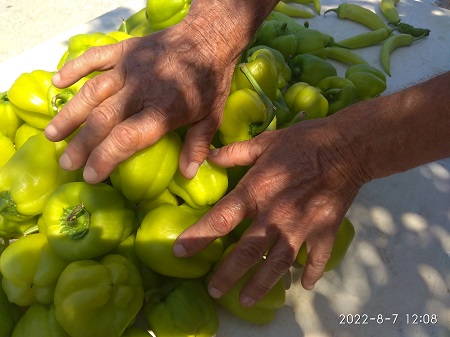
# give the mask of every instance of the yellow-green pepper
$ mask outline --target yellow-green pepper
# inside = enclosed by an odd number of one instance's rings
[[[16,149],[12,140],[1,132],[0,133],[0,168],[4,166],[15,153]]]
[[[70,172],[63,170],[60,166],[58,161],[67,144],[65,141],[57,142],[50,142],[42,132],[29,138],[26,142],[10,159],[0,170],[0,214],[9,219],[15,221],[21,221],[29,219],[37,215],[41,214],[47,200],[50,195],[58,186],[67,182],[74,181],[77,177],[77,171]]]
[[[190,257],[182,258],[176,257],[172,251],[172,247],[175,240],[182,232],[201,218],[209,208],[202,210],[195,210],[185,204],[178,206],[170,204],[161,204],[161,205],[147,213],[141,223],[136,235],[135,247],[136,253],[143,263],[158,273],[171,277],[184,278],[197,278],[206,274],[210,269],[213,263],[220,258],[223,251],[223,244],[221,238],[217,239],[202,251]]]
[[[23,122],[17,115],[14,110],[10,102],[6,91],[0,94],[0,133],[3,133],[4,135],[14,141],[15,135],[17,130]]]
[[[149,24],[151,28],[156,31],[175,25],[177,23],[181,22],[188,13],[191,5],[191,0],[147,0],[146,7],[146,17]]]
[[[144,314],[151,330],[157,337],[188,337],[192,336],[201,337],[212,337],[217,331],[219,324],[219,320],[213,300],[209,295],[200,279],[178,279],[172,278],[163,283],[160,287],[152,289],[146,293],[146,299],[147,303],[144,309]]]
[[[317,84],[317,88],[321,89],[322,94],[327,100],[329,104],[328,113],[326,114],[330,115],[354,103],[357,99],[357,90],[353,82],[340,76],[336,75],[337,76],[330,76],[323,79]]]
[[[42,214],[42,220],[39,224],[39,230],[45,233],[52,249],[63,258],[70,261],[97,257],[107,253],[118,246],[135,228],[137,223],[134,211],[128,204],[128,202],[120,192],[109,185],[102,183],[93,185],[83,182],[73,182],[59,186],[49,197]]]
[[[40,133],[44,133],[43,129],[39,129],[28,124],[29,123],[24,123],[18,128],[16,133],[15,136],[14,142],[16,150],[18,150],[30,137]]]
[[[49,245],[45,235],[41,233],[38,233],[25,236],[15,241],[6,248],[0,257],[0,270],[3,275],[2,286],[10,302],[15,303],[20,306],[29,306],[35,303],[49,304],[53,302],[53,297],[56,284],[61,273],[69,263],[54,252]]]
[[[100,32],[96,32],[92,33],[87,33],[77,34],[70,37],[68,43],[68,48],[67,46],[68,53],[65,59],[65,63],[81,55],[88,49],[95,46],[101,46],[110,44],[114,44],[118,42],[118,40],[111,36]]]
[[[321,93],[319,89],[304,82],[297,82],[290,86],[284,94],[284,98],[287,105],[293,115],[303,111],[306,113],[306,119],[322,118],[326,116],[328,111],[328,101]]]
[[[56,115],[77,93],[88,79],[88,77],[83,77],[71,86],[62,89],[56,87],[52,84],[48,87],[47,97],[49,113],[50,114]]]
[[[9,302],[7,296],[2,287],[1,284],[3,277],[0,272],[0,337],[10,337],[13,330],[15,326],[19,320],[21,316],[21,312],[19,308],[16,304]]]
[[[110,177],[113,186],[122,192],[128,200],[136,203],[145,200],[153,199],[162,193],[166,189],[176,172],[178,167],[178,160],[181,150],[182,143],[180,138],[176,132],[172,131],[165,135],[154,144],[149,147],[139,151],[128,159],[117,166]]]
[[[378,96],[387,89],[386,81],[386,77],[384,73],[380,70],[370,65],[366,64],[358,64],[349,67],[345,73],[345,78],[351,81],[355,85],[357,94],[357,100],[364,100],[372,98]]]
[[[54,299],[56,320],[71,337],[84,337],[88,336],[105,337],[120,337],[126,329],[135,319],[143,304],[144,298],[144,293],[140,274],[136,267],[123,256],[112,254],[103,257],[100,261],[94,260],[80,260],[71,262],[61,274],[56,285]]]
[[[8,91],[8,97],[13,109],[17,116],[30,125],[40,129],[44,129],[53,117],[56,115],[48,110],[48,100],[47,93],[50,86],[53,73],[45,70],[34,70],[29,73],[23,73],[17,78]]]
[[[320,80],[326,77],[333,76],[337,75],[337,71],[333,64],[326,60],[314,55],[305,53],[307,54],[299,54],[289,61],[289,65],[293,74],[291,79],[293,83],[298,82],[305,82],[310,85],[314,86],[318,84]]]

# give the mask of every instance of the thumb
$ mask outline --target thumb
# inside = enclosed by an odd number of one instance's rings
[[[236,142],[210,151],[208,158],[209,161],[215,164],[225,168],[237,166],[242,166],[253,165],[257,160],[263,152],[266,147],[264,142],[258,141],[257,137],[246,141]]]

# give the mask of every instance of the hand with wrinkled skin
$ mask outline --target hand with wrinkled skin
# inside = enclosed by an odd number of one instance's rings
[[[184,125],[190,125],[180,157],[179,165],[181,173],[188,179],[194,177],[199,166],[209,153],[211,141],[220,124],[223,108],[229,91],[232,74],[237,60],[259,25],[278,1],[268,0],[262,4],[257,0],[243,2],[239,0],[198,0],[191,7],[188,16],[178,24],[145,37],[128,39],[116,44],[90,48],[79,57],[65,64],[53,78],[53,84],[58,87],[66,87],[94,71],[104,71],[85,84],[78,93],[54,118],[46,128],[45,135],[52,141],[62,140],[81,127],[60,159],[60,165],[67,170],[76,170],[84,166],[84,180],[90,183],[97,183],[107,178],[118,164],[138,151],[151,145],[169,131]]]
[[[362,181],[353,175],[348,157],[342,157],[338,150],[342,137],[327,118],[313,121],[305,121],[287,129],[265,132],[249,141],[234,143],[211,153],[209,160],[219,165],[227,167],[255,164],[242,179],[234,190],[220,200],[213,209],[194,226],[179,237],[177,241],[191,254],[210,242],[215,237],[224,235],[232,230],[244,218],[251,217],[254,221],[238,242],[236,247],[219,267],[209,283],[210,294],[214,297],[221,297],[247,270],[258,262],[269,248],[268,256],[262,266],[254,275],[241,292],[241,300],[244,305],[250,305],[261,298],[288,270],[294,261],[302,243],[306,241],[309,253],[309,259],[302,277],[302,283],[305,289],[311,289],[321,276],[330,253],[339,224],[354,199]]]

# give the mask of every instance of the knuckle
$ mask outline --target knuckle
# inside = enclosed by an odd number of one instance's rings
[[[222,236],[228,234],[234,227],[232,223],[233,222],[229,220],[229,216],[221,211],[217,212],[213,212],[209,218],[208,217],[208,221],[207,225],[210,229],[210,232],[215,233],[217,233]]]
[[[97,105],[95,99],[96,95],[98,92],[98,88],[96,84],[94,79],[92,79],[85,82],[78,94],[83,102],[88,105],[93,107]]]
[[[293,261],[292,257],[284,254],[278,254],[274,256],[270,256],[270,260],[267,261],[267,266],[269,269],[272,275],[275,275],[280,277],[288,272],[288,271],[292,265]]]
[[[324,252],[322,253],[314,254],[309,262],[313,268],[319,270],[323,270],[325,267],[330,257],[330,252]]]
[[[95,108],[89,116],[88,118],[88,122],[92,127],[95,130],[97,130],[105,127],[110,125],[112,121],[114,114],[108,107],[104,106],[100,106],[96,108]]]
[[[238,247],[235,248],[235,257],[236,263],[240,266],[245,268],[249,268],[253,266],[261,260],[263,253],[259,245],[255,242],[251,241],[247,241]]]
[[[130,150],[134,152],[139,149],[140,139],[140,135],[139,131],[135,128],[131,126],[119,124],[113,128],[111,132],[111,136],[114,142],[114,144],[118,151],[130,152]]]

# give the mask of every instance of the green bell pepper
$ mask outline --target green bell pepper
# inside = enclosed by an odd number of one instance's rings
[[[91,185],[84,182],[74,182],[60,185],[49,198],[42,213],[43,220],[38,230],[45,233],[52,249],[63,258],[69,261],[94,258],[107,253],[116,247],[136,228],[137,220],[134,211],[120,192],[109,185],[102,183]]]
[[[190,257],[182,258],[176,257],[172,251],[172,247],[175,240],[183,231],[196,222],[203,216],[209,208],[202,210],[195,210],[185,204],[178,206],[170,204],[163,204],[147,213],[141,223],[136,235],[135,247],[136,253],[143,263],[156,272],[167,276],[181,278],[197,278],[206,274],[214,262],[219,259],[223,251],[223,244],[221,238],[217,239],[202,251]]]
[[[179,201],[176,195],[171,192],[166,188],[163,192],[154,198],[141,201],[137,204],[137,210],[139,219],[143,220],[143,218],[147,213],[160,205],[164,203],[168,203],[179,206]]]
[[[354,103],[357,99],[357,90],[353,82],[338,75],[324,78],[316,85],[321,91],[323,95],[328,101],[329,104],[328,115],[330,115]]]
[[[0,237],[6,239],[10,239],[19,238],[25,235],[31,231],[35,231],[38,219],[38,216],[29,219],[24,221],[13,221],[4,217],[4,216],[0,215]]]
[[[47,97],[49,113],[55,115],[72,99],[81,88],[84,84],[89,78],[88,77],[84,77],[72,85],[63,89],[55,87],[52,83],[48,88]]]
[[[255,34],[254,45],[264,45],[272,48],[279,51],[284,57],[287,60],[294,56],[297,50],[298,40],[295,30],[291,27],[295,26],[292,23],[275,20],[265,20]]]
[[[30,137],[40,133],[43,133],[43,129],[39,129],[32,126],[27,123],[24,123],[18,128],[16,132],[14,141],[16,150],[18,150]]]
[[[321,93],[319,89],[304,82],[297,82],[290,86],[284,94],[285,101],[291,113],[296,114],[303,111],[306,113],[306,119],[312,119],[326,117],[328,110],[328,101]]]
[[[286,291],[283,283],[280,279],[263,298],[250,307],[245,307],[240,304],[240,293],[242,288],[263,262],[263,258],[261,261],[250,269],[231,289],[218,299],[214,300],[232,314],[245,321],[255,324],[266,324],[273,320],[276,310],[284,305],[286,296]],[[231,244],[225,251],[219,261],[214,266],[213,271],[217,269],[221,262],[228,254],[234,248],[235,244]]]
[[[0,270],[3,275],[2,286],[10,302],[15,303],[20,306],[29,306],[35,303],[49,304],[53,302],[53,297],[57,281],[60,275],[68,263],[54,252],[49,245],[45,235],[41,233],[38,233],[25,236],[15,241],[6,248],[0,257]]]
[[[21,312],[19,308],[16,304],[9,302],[7,296],[2,287],[1,284],[3,277],[0,272],[0,337],[10,337],[13,330],[15,326],[19,320],[21,316]]]
[[[8,98],[8,92],[0,93],[0,133],[3,133],[4,135],[14,141],[15,135],[17,130],[23,122],[17,115],[14,110]]]
[[[378,96],[387,89],[386,81],[386,77],[384,73],[380,70],[370,65],[366,64],[358,64],[349,67],[345,73],[345,78],[351,81],[355,85],[357,93],[357,100],[364,100],[372,98]]]
[[[337,71],[333,64],[328,61],[321,58],[317,56],[310,54],[299,54],[289,61],[289,65],[293,74],[291,79],[292,83],[299,82],[305,82],[312,86],[316,86],[323,78],[337,75]]]
[[[55,315],[55,305],[48,307],[42,304],[37,303],[28,308],[15,327],[11,337],[27,337],[31,336],[36,337],[70,337],[57,321]]]
[[[328,42],[325,41],[324,34],[318,30],[312,29],[303,29],[297,31],[296,35],[298,40],[297,47],[295,55],[304,54],[312,54],[317,56],[321,58],[326,58],[325,46]]]
[[[151,330],[157,337],[188,337],[192,336],[201,337],[212,337],[216,332],[219,325],[219,320],[213,300],[209,295],[200,279],[169,279],[159,287],[151,290],[146,293],[147,304],[144,308],[144,314]]]
[[[118,31],[123,32],[128,34],[134,29],[144,22],[146,22],[146,13],[147,9],[146,6],[131,15],[126,19],[122,19],[122,23],[118,29]]]
[[[26,142],[11,158],[0,170],[0,214],[9,219],[15,221],[22,221],[33,217],[42,213],[45,203],[52,192],[60,185],[75,180],[77,176],[77,171],[71,172],[63,170],[57,161],[67,145],[66,141],[56,142],[50,142],[42,132],[29,138]]]
[[[0,133],[0,168],[4,166],[15,153],[16,149],[12,140],[1,132]]]
[[[49,111],[47,93],[50,86],[53,73],[45,70],[35,70],[29,73],[23,73],[17,78],[8,91],[8,97],[13,109],[17,116],[30,125],[40,129],[44,129],[54,116],[55,114]]]
[[[65,59],[64,63],[74,59],[80,56],[87,50],[92,47],[97,46],[101,46],[105,45],[114,44],[118,42],[118,40],[111,36],[100,32],[96,32],[92,33],[87,33],[77,34],[70,37],[68,41],[68,48],[67,46],[68,53]]]
[[[348,218],[344,218],[341,223],[335,238],[333,246],[330,257],[324,269],[325,272],[329,271],[337,267],[341,262],[345,256],[350,245],[355,235],[355,230],[353,225]],[[305,242],[301,247],[297,256],[296,260],[300,265],[305,266],[307,261],[307,250]]]
[[[219,137],[222,144],[227,145],[234,142],[247,140],[252,138],[257,135],[260,130],[262,125],[266,124],[267,120],[271,118],[267,115],[264,103],[256,92],[250,89],[241,89],[230,94],[226,101],[221,124],[219,128]],[[273,118],[266,130],[274,130],[276,127],[276,118]]]
[[[156,31],[175,25],[177,23],[181,22],[188,13],[191,5],[191,0],[147,0],[146,7],[146,17],[149,24],[151,28]]]
[[[149,147],[139,151],[125,161],[118,165],[112,173],[110,177],[113,186],[122,192],[128,200],[136,203],[145,200],[153,199],[162,193],[168,186],[178,168],[178,160],[181,150],[182,143],[178,134],[173,131],[165,135],[153,145]]]
[[[168,190],[182,199],[190,206],[197,209],[201,209],[207,206],[212,206],[226,193],[228,184],[227,172],[225,168],[216,165],[211,163],[206,159],[200,166],[194,178],[190,179],[184,177],[178,169],[168,186]]]
[[[136,267],[123,256],[111,254],[104,257],[99,261],[93,260],[80,260],[71,262],[61,274],[56,286],[54,298],[56,320],[71,337],[84,337],[88,336],[105,337],[120,337],[128,326],[132,323],[143,305],[144,293],[140,274]]]

